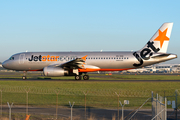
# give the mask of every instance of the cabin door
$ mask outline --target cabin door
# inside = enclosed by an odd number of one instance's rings
[[[25,54],[20,54],[19,59],[19,64],[24,64],[25,56]]]

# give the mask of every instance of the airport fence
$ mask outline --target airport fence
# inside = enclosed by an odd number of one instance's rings
[[[136,98],[143,99],[143,100],[151,96],[149,95],[150,91],[135,91],[115,89],[90,89],[86,89],[86,92],[85,90],[80,88],[78,89],[69,88],[65,89],[58,88],[54,89],[47,89],[38,87],[29,87],[23,86],[25,87],[19,86],[0,86],[0,91],[2,91],[2,104],[6,104],[7,101],[12,102],[15,104],[21,105],[25,105],[26,104],[27,94],[28,96],[28,104],[33,106],[34,105],[56,105],[56,100],[58,96],[59,105],[68,105],[68,101],[73,101],[77,102],[75,106],[82,106],[84,105],[85,93],[88,95],[86,95],[86,99],[87,105],[88,105],[92,107],[98,107],[105,108],[109,107],[112,108],[117,106],[115,101],[117,101],[117,96],[115,92],[119,94],[120,101],[121,100],[125,98],[128,99],[132,99]],[[137,105],[138,103],[134,101],[130,106],[134,106],[135,104]]]
[[[167,120],[167,100],[166,96],[165,98],[157,94],[155,99],[152,92],[152,120]]]
[[[39,87],[19,86],[15,86],[1,85],[0,88],[0,99],[1,113],[1,117],[8,117],[8,110],[7,102],[12,103],[14,104],[14,108],[23,108],[20,110],[21,109],[17,109],[11,114],[15,114],[14,116],[20,115],[19,120],[22,116],[24,119],[26,114],[31,114],[31,117],[34,117],[33,120],[38,119],[38,116],[42,117],[55,119],[58,118],[66,117],[66,118],[70,116],[70,110],[69,101],[71,102],[75,102],[74,107],[73,105],[74,110],[80,110],[81,112],[77,112],[76,115],[81,117],[86,118],[90,117],[91,111],[91,109],[97,108],[104,109],[113,109],[117,112],[114,113],[117,119],[118,117],[117,108],[121,109],[120,105],[118,108],[119,102],[120,101],[129,100],[130,102],[129,104],[125,106],[126,109],[130,109],[133,110],[137,108],[149,98],[151,97],[151,91],[145,90],[140,91],[136,90],[110,89],[90,89],[86,88],[86,90],[80,88],[78,89],[70,88],[66,88],[62,89],[60,88],[48,89]],[[172,94],[172,91],[154,91],[154,93],[158,93],[162,96],[166,95],[167,96]],[[151,109],[151,100],[150,100],[142,107]],[[35,107],[38,108],[37,110],[32,109]],[[180,99],[176,99],[179,100],[176,102],[180,103]],[[68,113],[65,112],[67,109]],[[40,111],[38,111],[39,108]],[[48,117],[51,116],[50,118]]]

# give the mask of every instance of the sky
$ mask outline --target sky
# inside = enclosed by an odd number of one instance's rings
[[[41,52],[51,51],[49,52],[58,51],[128,51],[141,49],[159,28],[164,22],[172,22],[174,23],[167,52],[176,54],[180,57],[180,15],[179,0],[170,1],[168,0],[152,0],[150,1],[140,0],[72,0],[1,0],[0,3],[0,53],[0,63],[7,59],[13,54],[27,51],[32,52],[36,51]],[[180,58],[178,58],[165,63],[180,63]]]

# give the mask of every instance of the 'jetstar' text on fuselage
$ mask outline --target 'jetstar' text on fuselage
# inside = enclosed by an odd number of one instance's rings
[[[58,56],[52,56],[48,55],[46,56],[38,55],[40,56],[31,55],[31,58],[27,59],[30,61],[58,61],[56,60],[60,57]]]
[[[30,59],[29,57],[28,60],[28,61],[32,62],[30,61],[44,61],[42,62],[49,61],[67,61],[72,60],[79,57],[75,56],[54,56],[46,55],[48,56],[36,55],[31,55]]]

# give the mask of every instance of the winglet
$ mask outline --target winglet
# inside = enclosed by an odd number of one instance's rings
[[[88,55],[81,57],[85,62],[86,60],[86,58]]]

